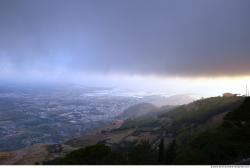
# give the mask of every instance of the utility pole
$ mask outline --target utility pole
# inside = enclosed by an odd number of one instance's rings
[[[250,96],[249,95],[248,85],[246,83],[246,97]]]
[[[246,95],[245,93],[246,97],[248,97],[248,87],[246,83]]]

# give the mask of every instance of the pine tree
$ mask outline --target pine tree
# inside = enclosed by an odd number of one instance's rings
[[[159,145],[159,151],[158,158],[159,164],[164,164],[164,139],[162,138]]]
[[[165,153],[165,164],[169,165],[173,164],[174,158],[175,160],[176,150],[176,140],[173,140],[168,146]]]

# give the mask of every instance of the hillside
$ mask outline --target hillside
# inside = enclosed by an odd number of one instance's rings
[[[160,108],[156,115],[150,116],[145,115],[135,118],[130,118],[126,120],[120,128],[137,128],[137,129],[145,127],[159,128],[163,131],[167,131],[173,133],[177,133],[175,132],[183,127],[187,128],[190,127],[196,127],[200,125],[208,124],[208,122],[219,122],[223,121],[215,119],[224,115],[228,112],[235,109],[242,103],[243,99],[242,97],[211,97],[213,98],[202,99],[186,105],[171,107],[164,109]]]
[[[196,138],[186,145],[179,147],[179,151],[175,160],[175,164],[233,164],[241,161],[250,157],[250,144],[249,140],[250,136],[250,98],[246,98],[243,103],[240,107],[230,112],[226,115],[224,119],[223,124],[214,130],[209,130],[203,133],[199,134]]]
[[[203,122],[212,116],[218,114],[222,112],[227,112],[238,107],[240,105],[242,101],[242,97],[212,97],[210,98],[198,100],[190,104],[181,106],[169,112],[164,114],[159,117],[168,117],[173,119],[175,123],[190,122],[201,123]]]
[[[250,106],[249,98],[239,97],[212,97],[214,98],[202,99],[186,105],[169,108],[159,108],[151,114],[152,111],[146,109],[155,109],[155,107],[147,104],[131,107],[130,109],[133,114],[139,114],[125,120],[121,120],[112,123],[88,135],[66,141],[62,146],[65,148],[55,154],[47,151],[46,155],[35,159],[40,164],[201,164],[234,163],[250,156],[250,144],[246,141],[249,136],[250,118],[248,113]],[[5,158],[0,159],[0,163],[8,162],[8,156],[5,152]],[[108,154],[104,157],[100,157],[100,151]],[[85,162],[78,157],[87,159]],[[12,154],[18,153],[20,151],[12,152]],[[26,161],[24,156],[22,162]],[[67,147],[68,151],[63,150]],[[141,110],[145,108],[146,111]],[[15,163],[22,163],[17,161]]]
[[[152,112],[154,112],[158,111],[158,108],[152,104],[148,103],[141,103],[134,105],[124,110],[124,112],[120,115],[117,117],[123,119],[134,118],[142,116],[148,114]]]
[[[169,111],[162,112],[161,115],[150,117],[147,115],[128,120],[125,121],[119,129],[113,130],[111,134],[117,134],[131,130],[134,130],[122,138],[121,138],[119,144],[103,143],[109,146],[103,147],[93,146],[87,149],[92,149],[99,153],[98,151],[106,148],[109,156],[100,162],[92,157],[86,153],[87,148],[81,152],[80,150],[70,154],[61,160],[57,160],[51,164],[81,163],[82,164],[106,164],[143,164],[150,158],[151,160],[145,164],[207,164],[232,163],[248,156],[249,151],[248,146],[250,146],[247,140],[249,132],[248,127],[249,116],[248,112],[250,108],[250,102],[249,98],[244,101],[243,97],[215,97],[196,101],[187,105],[178,107]],[[140,154],[141,158],[134,154],[131,159],[131,151],[138,150],[138,148],[145,152]],[[88,158],[91,162],[84,162],[76,161],[78,157]],[[149,140],[147,146],[142,139],[138,139],[144,134],[144,140]],[[145,127],[160,128],[158,129],[144,130]],[[158,158],[161,156],[160,151],[163,151],[162,159]],[[157,150],[157,154],[152,151],[150,156],[149,154],[151,150],[153,151]],[[246,143],[240,144],[243,139]],[[138,162],[133,162],[133,160],[141,160]],[[160,145],[165,142],[165,147]],[[111,161],[116,157],[116,162]],[[158,146],[163,150],[158,150],[157,147]],[[243,145],[248,148],[243,149]],[[164,140],[159,143],[160,139]],[[140,141],[142,143],[134,143]],[[95,152],[91,150],[89,153]],[[154,135],[154,140],[151,139]],[[128,141],[132,139],[135,141]]]

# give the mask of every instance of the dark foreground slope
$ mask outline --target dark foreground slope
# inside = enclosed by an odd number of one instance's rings
[[[84,148],[76,150],[70,153],[65,157],[44,163],[45,164],[67,165],[149,165],[158,164],[158,156],[157,151],[153,149],[151,145],[147,142],[146,141],[144,142],[139,144],[135,146],[129,150],[114,150],[110,147],[101,143]]]

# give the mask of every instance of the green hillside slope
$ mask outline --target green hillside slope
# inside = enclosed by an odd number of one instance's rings
[[[176,164],[232,164],[245,158],[249,158],[250,156],[250,103],[250,98],[246,98],[241,106],[233,111],[230,112],[225,116],[223,124],[215,130],[210,130],[200,134],[192,141],[188,144],[184,146],[180,146],[178,154],[175,161]]]

